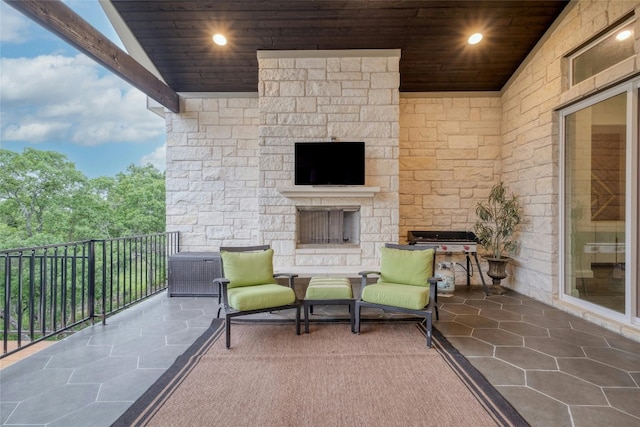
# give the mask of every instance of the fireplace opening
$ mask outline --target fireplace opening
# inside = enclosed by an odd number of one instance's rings
[[[360,207],[322,207],[314,206],[312,207],[297,207],[297,245],[299,248],[335,246],[338,245],[360,245]]]

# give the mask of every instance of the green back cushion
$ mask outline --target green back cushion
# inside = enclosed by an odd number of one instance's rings
[[[381,249],[381,262],[379,282],[395,283],[429,287],[428,280],[433,274],[432,270],[435,253],[434,249],[418,250],[405,250],[383,247]]]
[[[220,255],[223,263],[224,275],[230,282],[228,288],[258,285],[261,284],[274,283],[273,272],[273,249],[269,248],[268,250],[257,252],[237,252],[221,251]]]

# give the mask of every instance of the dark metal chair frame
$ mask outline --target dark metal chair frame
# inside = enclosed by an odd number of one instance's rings
[[[356,302],[355,325],[356,333],[360,334],[360,326],[361,308],[364,307],[378,308],[387,311],[393,311],[417,315],[424,318],[426,329],[426,339],[427,347],[431,347],[432,335],[432,312],[436,311],[436,319],[439,318],[437,306],[437,283],[440,279],[432,276],[428,281],[430,289],[429,296],[429,302],[425,307],[419,310],[367,302],[362,300],[361,295]],[[435,273],[435,250],[436,246],[408,245],[392,244],[386,243],[385,247],[394,249],[407,250],[424,250],[433,249],[434,253],[432,269],[432,274]],[[375,275],[380,276],[381,271],[364,271],[359,273],[361,277],[361,285],[360,296],[367,285],[369,275]]]
[[[306,299],[306,297],[303,301],[304,311],[305,329],[305,333],[309,333],[309,313],[313,314],[313,305],[348,305],[351,318],[350,321],[351,327],[351,331],[355,334],[355,298],[349,299]]]
[[[294,303],[286,305],[253,310],[239,311],[229,305],[227,291],[229,280],[224,277],[224,262],[222,262],[222,277],[214,279],[214,284],[218,284],[218,301],[221,305],[218,311],[218,318],[220,313],[220,309],[224,309],[225,315],[226,339],[226,348],[230,348],[230,343],[231,339],[230,332],[230,324],[231,318],[241,316],[258,313],[270,312],[288,309],[296,309],[296,334],[300,336],[300,314],[301,304],[297,297]],[[220,251],[237,252],[251,252],[264,251],[269,249],[271,245],[259,245],[257,246],[227,247],[220,247]],[[294,285],[297,274],[283,273],[276,273],[273,278],[284,277],[288,278],[288,286],[295,291]]]

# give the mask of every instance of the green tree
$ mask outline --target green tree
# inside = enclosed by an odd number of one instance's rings
[[[65,241],[76,241],[80,240],[119,237],[111,235],[111,227],[113,220],[113,213],[109,204],[108,199],[109,193],[115,184],[115,180],[110,177],[102,177],[89,180],[76,192],[66,208],[62,220],[58,222],[63,224],[63,230],[59,230],[65,234]]]
[[[110,192],[109,201],[113,210],[113,216],[116,220],[113,232],[119,236],[136,235],[163,232],[166,227],[165,214],[166,216],[165,181],[164,174],[149,164],[145,166],[136,166],[131,164],[124,173],[116,174],[115,185]]]
[[[63,154],[50,151],[42,151],[26,147],[22,154],[0,148],[0,198],[6,205],[3,210],[6,218],[8,212],[15,212],[11,217],[11,222],[24,232],[26,238],[32,238],[36,233],[55,232],[55,230],[45,230],[45,220],[49,217],[55,224],[56,220],[48,213],[57,213],[62,208],[69,205],[70,201],[86,181],[84,175],[76,169],[74,163],[68,161]]]
[[[165,231],[165,175],[150,165],[144,166],[130,165],[124,172],[112,177],[101,177],[88,180],[63,154],[27,148],[21,153],[0,149],[0,248],[26,247],[83,240],[122,237],[161,232]]]

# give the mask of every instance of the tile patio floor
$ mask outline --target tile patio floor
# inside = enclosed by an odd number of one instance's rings
[[[460,352],[466,356],[533,426],[640,426],[640,343],[629,340],[585,321],[512,292],[487,297],[477,288],[458,287],[454,297],[440,298],[440,319],[434,325]],[[106,327],[100,324],[92,326],[5,368],[0,371],[0,423],[4,426],[108,426],[120,416],[172,363],[207,328],[217,312],[217,298],[167,297],[163,292],[108,319]],[[342,307],[317,307],[310,328],[323,327],[313,320],[347,315]],[[373,310],[363,314],[369,317],[385,316],[382,312]],[[373,333],[374,323],[362,333]]]
[[[454,297],[439,298],[440,320],[435,326],[497,389],[523,416],[532,426],[640,426],[640,343],[625,338],[608,330],[514,292],[486,297],[479,287],[458,287]]]

